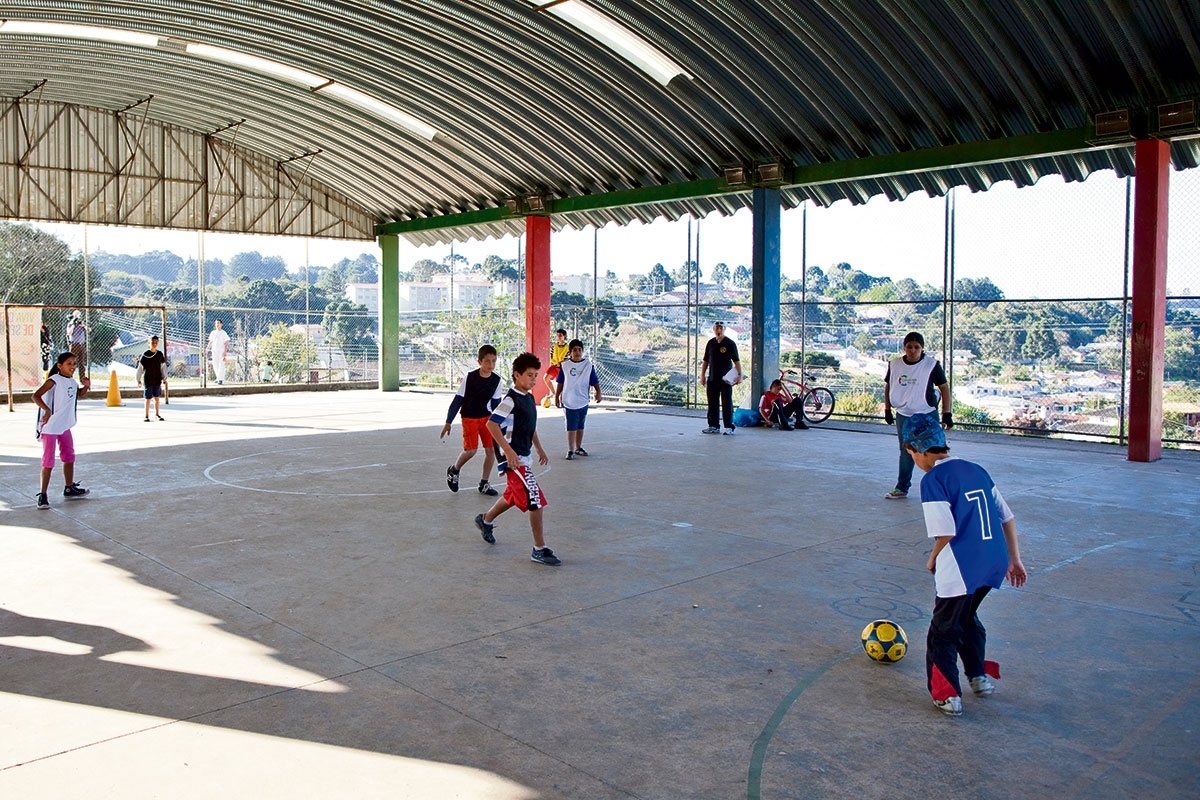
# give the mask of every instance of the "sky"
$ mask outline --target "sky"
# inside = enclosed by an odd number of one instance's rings
[[[1057,176],[1043,177],[1035,186],[1018,189],[1012,182],[999,183],[986,192],[973,193],[964,188],[955,189],[955,277],[990,278],[1011,298],[1121,297],[1123,289],[1126,181],[1105,170],[1083,182],[1067,184]],[[859,207],[842,200],[829,208],[807,205],[807,249],[804,253],[803,216],[799,209],[785,210],[781,217],[781,263],[784,276],[799,279],[805,254],[809,265],[825,267],[843,262],[869,274],[941,286],[943,276],[946,200],[917,193],[898,203],[879,196]],[[623,279],[632,274],[645,274],[656,262],[674,270],[688,259],[688,222],[660,220],[652,224],[609,225],[600,230],[563,230],[552,235],[551,266],[555,275],[590,274],[594,261],[602,274],[610,269]],[[1172,173],[1168,286],[1171,295],[1200,294],[1200,169]],[[228,261],[235,253],[254,250],[284,258],[291,272],[303,279],[305,265],[326,265],[367,252],[380,255],[373,242],[206,233],[204,237],[205,258]],[[706,277],[718,262],[731,267],[751,264],[751,213],[745,209],[731,217],[712,216],[692,225],[693,237],[699,229],[699,264]],[[88,250],[133,254],[169,249],[186,259],[196,257],[199,246],[197,233],[149,229],[85,226]],[[475,264],[492,254],[511,259],[518,255],[517,238],[456,243],[453,250]],[[422,258],[444,259],[451,246],[413,246],[401,239],[401,270]],[[79,251],[84,248],[84,226],[39,223]]]

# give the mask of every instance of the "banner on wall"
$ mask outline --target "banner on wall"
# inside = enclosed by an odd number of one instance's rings
[[[5,343],[4,349],[0,349],[0,390],[8,392],[9,367],[8,360],[11,356],[12,390],[17,391],[32,391],[38,388],[43,381],[40,346],[41,308],[37,307],[7,308],[7,315],[0,314],[0,336]]]

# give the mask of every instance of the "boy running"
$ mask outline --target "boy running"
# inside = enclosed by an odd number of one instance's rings
[[[1014,588],[1024,586],[1028,575],[1019,555],[1015,517],[985,469],[971,462],[951,457],[939,421],[928,415],[912,416],[904,430],[904,446],[918,468],[927,473],[921,483],[922,506],[929,538],[937,538],[926,566],[935,577],[936,599],[928,632],[926,658],[927,684],[936,708],[951,716],[962,714],[961,693],[957,664],[960,657],[972,691],[978,696],[988,696],[996,690],[991,678],[1000,678],[998,663],[985,660],[986,632],[977,615],[978,608],[991,589],[1000,587],[1006,576]]]
[[[478,487],[479,493],[486,496],[497,496],[497,490],[490,486],[489,477],[495,458],[493,450],[493,438],[487,426],[488,419],[492,409],[501,401],[500,376],[494,372],[498,354],[492,345],[484,344],[478,352],[479,369],[469,372],[464,376],[448,410],[446,421],[439,438],[443,438],[450,433],[453,421],[461,408],[464,447],[456,462],[447,469],[447,484],[452,492],[458,492],[460,470],[476,453],[481,440],[485,451],[482,477]]]
[[[531,450],[536,448],[539,464],[545,465],[550,462],[536,434],[536,403],[531,393],[537,382],[540,361],[533,353],[522,353],[512,362],[513,386],[493,411],[486,425],[507,459],[507,484],[503,497],[499,498],[489,511],[475,517],[475,523],[486,543],[494,544],[493,521],[503,512],[514,506],[528,513],[534,544],[530,560],[549,566],[557,566],[562,563],[545,543],[543,536],[543,508],[548,504],[532,472]],[[500,427],[511,413],[511,441],[504,440]]]
[[[550,360],[551,364],[544,376],[544,381],[550,393],[542,400],[543,408],[551,408],[551,398],[555,392],[554,382],[560,373],[562,361],[566,358],[569,352],[569,346],[566,339],[567,335],[566,330],[560,328],[555,332],[556,340],[551,347]]]
[[[569,359],[562,363],[556,381],[555,406],[565,409],[565,415],[568,443],[567,460],[572,460],[577,456],[590,455],[582,446],[583,430],[588,407],[589,387],[593,389],[596,403],[602,402],[602,395],[594,365],[583,356],[583,342],[574,338],[569,344]]]

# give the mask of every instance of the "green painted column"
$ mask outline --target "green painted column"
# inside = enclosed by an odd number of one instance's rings
[[[399,353],[398,349],[399,327],[399,256],[398,237],[394,235],[382,235],[378,237],[381,252],[379,327],[380,334],[379,375],[379,384],[381,391],[397,391],[399,387]]]

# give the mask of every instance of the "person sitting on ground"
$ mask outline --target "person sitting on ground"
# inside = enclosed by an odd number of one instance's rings
[[[761,395],[759,412],[767,425],[778,425],[780,430],[789,430],[798,429],[805,430],[809,427],[804,420],[801,401],[798,397],[788,401],[783,389],[782,380],[776,380],[771,383],[769,390]],[[795,420],[794,426],[788,421],[794,414]]]

